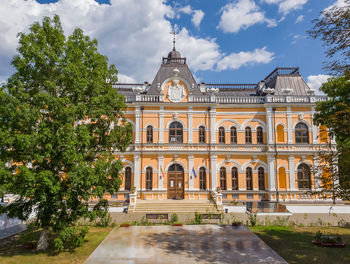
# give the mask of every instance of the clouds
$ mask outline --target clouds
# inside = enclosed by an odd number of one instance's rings
[[[224,6],[221,10],[222,14],[219,24],[217,28],[221,30],[226,33],[236,33],[242,29],[245,29],[255,24],[266,23],[269,27],[273,27],[277,25],[276,20],[266,18],[265,15],[255,3],[254,1],[250,0],[238,0],[240,1],[230,3]]]
[[[232,53],[229,55],[225,57],[218,62],[217,70],[237,69],[244,66],[249,66],[254,65],[260,63],[265,64],[270,63],[273,59],[275,54],[266,50],[266,47],[264,47],[260,49],[255,49],[254,51],[250,52],[246,52]]]
[[[317,95],[322,94],[323,94],[321,90],[320,92],[320,87],[321,87],[323,83],[327,82],[328,78],[332,77],[329,75],[319,74],[317,75],[311,75],[307,77],[307,83],[310,88],[315,90]]]
[[[307,0],[264,0],[262,1],[268,4],[278,4],[278,11],[284,15],[286,15],[291,12],[295,10],[301,9],[303,6],[305,4],[309,1]],[[344,1],[342,0],[337,0],[340,1]]]
[[[296,20],[295,22],[296,24],[302,22],[304,20],[304,16],[303,15],[299,15]]]
[[[0,61],[0,80],[5,80],[13,71],[10,65],[10,61],[15,53],[18,40],[16,36],[18,32],[27,31],[29,26],[36,21],[41,21],[44,16],[60,15],[64,30],[67,35],[71,33],[76,26],[82,28],[86,34],[98,40],[100,52],[108,57],[110,62],[116,64],[119,71],[119,80],[125,82],[135,82],[152,81],[161,62],[161,58],[167,54],[171,48],[171,38],[169,33],[172,29],[171,20],[179,12],[162,0],[111,0],[110,5],[100,4],[93,0],[62,0],[49,4],[40,4],[33,0],[0,1]],[[227,59],[214,38],[207,37],[203,38],[192,35],[187,28],[182,27],[177,37],[177,49],[185,56],[191,69],[195,71],[234,69],[245,66],[263,62],[258,58],[245,58],[250,54],[257,54],[258,50],[230,54]],[[191,14],[194,26],[199,27],[205,13],[200,10],[193,10],[190,6],[186,6],[180,11],[186,14]],[[233,64],[228,62],[234,55],[238,60]],[[268,53],[264,47],[261,53]],[[259,13],[255,8],[252,12]]]
[[[191,21],[196,28],[199,29],[200,24],[202,20],[204,17],[205,13],[201,10],[193,10],[191,6],[190,5],[186,5],[186,6],[179,8],[178,11],[188,15],[192,15],[192,17]]]

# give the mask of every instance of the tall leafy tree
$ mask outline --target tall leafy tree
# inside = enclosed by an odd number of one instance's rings
[[[326,67],[335,77],[328,79],[328,81],[322,85],[321,90],[328,95],[329,100],[324,102],[318,102],[316,106],[317,112],[314,117],[315,124],[324,125],[328,128],[330,135],[335,137],[337,144],[337,148],[338,152],[329,154],[324,153],[320,153],[321,160],[323,160],[323,166],[327,166],[331,173],[325,174],[326,178],[322,179],[325,183],[331,174],[337,186],[336,196],[345,199],[350,199],[350,162],[350,96],[350,6],[350,0],[345,0],[340,4],[335,4],[321,12],[320,16],[314,20],[312,29],[308,31],[309,36],[316,39],[320,39],[326,48],[326,56],[330,59],[324,63]],[[329,184],[324,184],[325,191],[329,190]],[[334,160],[338,165],[338,169],[334,170]]]
[[[11,62],[16,71],[0,90],[0,185],[5,183],[7,191],[18,195],[17,199],[2,210],[25,221],[33,211],[37,226],[43,228],[38,248],[44,250],[47,246],[47,236],[50,231],[59,231],[74,223],[81,218],[93,218],[106,212],[107,203],[103,198],[103,194],[117,192],[122,181],[121,177],[122,163],[111,156],[114,150],[124,151],[131,141],[131,126],[125,119],[123,113],[125,106],[124,97],[118,94],[111,84],[117,80],[117,71],[115,65],[108,65],[108,59],[98,52],[96,40],[84,35],[82,30],[78,28],[66,39],[59,18],[56,14],[53,19],[45,17],[41,23],[34,23],[29,29],[29,33],[19,33],[18,53]],[[89,210],[88,201],[94,197],[98,202],[93,210]],[[11,161],[10,167],[7,161]]]

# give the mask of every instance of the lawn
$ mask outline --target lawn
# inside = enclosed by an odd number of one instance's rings
[[[71,251],[58,252],[51,246],[47,251],[43,252],[37,252],[37,251],[25,248],[23,244],[19,240],[19,234],[6,239],[0,240],[0,264],[13,264],[17,263],[30,264],[43,264],[47,263],[54,264],[58,263],[62,264],[66,263],[73,264],[83,263],[87,258],[102,241],[106,236],[112,229],[111,227],[105,228],[101,228],[91,227],[88,233],[85,238],[85,242],[82,246]]]
[[[335,264],[350,263],[350,228],[328,227],[280,227],[276,226],[272,227],[257,226],[250,229],[257,234],[261,238],[272,248],[289,263],[301,264],[304,263],[310,264],[311,263],[323,264],[337,263]],[[347,245],[345,248],[328,248],[316,246],[311,243],[312,240],[318,230],[327,233],[340,234]]]

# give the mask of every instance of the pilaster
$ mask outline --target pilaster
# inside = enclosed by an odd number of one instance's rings
[[[314,113],[315,113],[315,109],[316,108],[312,107],[311,113],[311,117],[312,133],[312,144],[317,144],[317,135],[318,129],[315,125],[313,121]]]
[[[291,155],[288,157],[289,165],[289,182],[290,190],[296,190],[295,185],[295,176],[294,165],[295,167],[294,162],[294,157],[295,156]]]
[[[275,157],[272,155],[268,155],[268,176],[269,180],[268,183],[269,191],[274,191],[276,190],[275,183],[276,172],[275,171]]]
[[[192,120],[192,107],[189,107],[188,110],[188,143],[192,143],[193,141]]]
[[[133,184],[137,191],[138,190],[140,189],[140,155],[138,154],[134,154],[134,184]]]
[[[140,108],[141,107],[137,106],[135,108],[135,142],[136,144],[140,143]]]
[[[164,185],[164,180],[162,172],[163,169],[163,173],[165,171],[164,166],[164,156],[162,155],[158,155],[158,190],[163,190],[165,189],[163,183]]]
[[[212,107],[210,111],[210,118],[211,126],[210,124],[211,130],[211,143],[216,143],[216,130],[215,126],[216,120],[216,108],[214,107]]]
[[[272,107],[271,109],[270,107],[266,109],[267,113],[266,112],[267,118],[267,124],[268,140],[268,144],[273,144],[273,128],[272,111]]]
[[[217,155],[211,155],[211,181],[212,187],[211,185],[211,190],[216,191],[217,185]]]
[[[188,158],[188,170],[189,174],[188,172],[189,178],[189,190],[193,190],[194,188],[194,179],[195,175],[193,173],[194,163],[193,165],[194,161],[194,157],[193,155],[189,155]]]
[[[287,128],[288,134],[287,132],[288,138],[288,144],[293,144],[292,127],[292,117],[291,108],[289,105],[287,108]]]
[[[159,143],[164,143],[164,114],[163,110],[164,112],[164,107],[162,106],[160,106],[159,115]]]

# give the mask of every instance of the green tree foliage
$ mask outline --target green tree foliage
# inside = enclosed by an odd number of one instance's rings
[[[306,32],[314,39],[320,38],[326,49],[326,56],[332,60],[326,63],[326,68],[338,75],[338,74],[342,75],[346,72],[350,70],[349,60],[350,56],[350,0],[344,0],[342,5],[335,5],[322,11],[319,17],[313,20],[313,28]]]
[[[105,215],[108,204],[103,198],[103,194],[117,192],[122,181],[121,177],[122,163],[114,159],[111,153],[115,150],[124,151],[130,142],[132,127],[124,118],[123,111],[125,107],[124,98],[113,89],[111,83],[117,81],[117,71],[114,65],[108,65],[108,60],[98,52],[96,39],[91,40],[79,27],[66,39],[59,19],[57,15],[52,19],[45,17],[42,23],[34,23],[30,28],[28,33],[19,33],[18,55],[13,58],[12,64],[16,71],[0,91],[0,184],[6,184],[7,191],[18,195],[17,200],[1,210],[8,212],[9,216],[15,216],[26,221],[33,209],[36,215],[36,224],[44,230],[42,234],[43,240],[50,230],[60,231],[73,224],[82,217],[91,219]],[[88,211],[88,200],[93,197],[99,201],[92,210]],[[11,167],[6,166],[7,161],[11,161]]]

